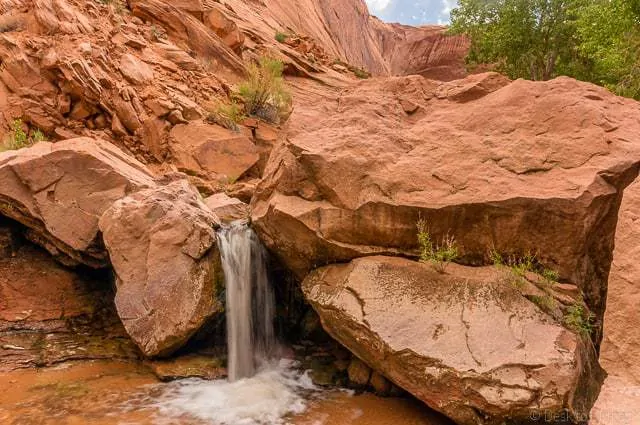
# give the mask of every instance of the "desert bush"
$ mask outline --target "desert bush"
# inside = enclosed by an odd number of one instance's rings
[[[595,317],[592,313],[588,311],[582,303],[577,302],[570,306],[569,306],[565,315],[564,320],[565,325],[570,329],[583,336],[590,336],[594,328],[593,321]]]
[[[236,93],[240,99],[242,99],[245,105],[245,112],[249,115],[257,117],[273,123],[278,123],[283,116],[287,113],[291,105],[291,96],[286,87],[283,77],[284,64],[280,60],[267,57],[261,57],[258,63],[252,63],[248,65],[248,72],[247,79],[238,85]]]
[[[208,120],[226,128],[236,131],[238,130],[238,125],[244,118],[244,113],[241,105],[240,105],[233,100],[229,103],[220,102],[215,107],[208,115]]]
[[[557,306],[556,301],[550,294],[546,293],[542,295],[533,295],[529,297],[531,301],[544,311],[551,314],[556,307]]]
[[[279,31],[277,31],[275,35],[275,40],[279,42],[280,43],[284,43],[289,37],[287,34]]]
[[[15,150],[27,147],[42,141],[46,141],[46,137],[40,129],[33,130],[30,136],[23,130],[23,123],[21,119],[16,119],[11,124],[9,133],[4,141],[0,146],[0,151]]]
[[[356,77],[360,79],[366,79],[370,78],[370,74],[366,71],[360,68],[353,68],[353,72]]]
[[[454,237],[448,235],[444,237],[439,245],[433,244],[426,221],[420,219],[417,224],[418,236],[418,240],[421,250],[419,259],[423,262],[432,262],[437,271],[441,273],[445,273],[447,266],[456,259],[458,258],[458,249]]]

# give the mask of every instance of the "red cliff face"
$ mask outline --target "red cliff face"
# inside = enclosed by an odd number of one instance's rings
[[[375,75],[397,75],[420,74],[430,78],[451,80],[465,76],[464,57],[468,48],[468,41],[463,37],[445,35],[446,28],[441,26],[412,27],[398,24],[387,24],[374,17],[370,16],[364,0],[299,0],[293,9],[289,0],[272,0],[267,4],[261,1],[229,0],[229,4],[235,10],[243,10],[249,14],[241,14],[245,19],[253,13],[263,21],[257,25],[253,22],[253,27],[264,29],[264,23],[271,27],[271,36],[277,31],[292,31],[310,36],[325,48],[328,54],[341,58],[353,65],[361,67]]]

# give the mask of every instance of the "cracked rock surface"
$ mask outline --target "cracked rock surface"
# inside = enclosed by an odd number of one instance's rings
[[[438,273],[432,266],[400,258],[375,256],[357,259],[348,264],[332,265],[315,270],[303,281],[303,292],[321,318],[323,326],[329,333],[370,366],[433,408],[445,414],[460,424],[498,424],[509,418],[518,423],[540,412],[560,413],[565,410],[577,418],[586,417],[597,396],[603,377],[592,343],[568,330],[500,278],[500,271],[493,267],[473,268],[451,264],[447,274]]]

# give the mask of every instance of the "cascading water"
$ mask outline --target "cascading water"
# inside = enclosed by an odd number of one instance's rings
[[[236,223],[218,232],[218,243],[221,254],[226,290],[226,311],[228,354],[228,375],[230,381],[253,376],[257,367],[266,362],[272,356],[275,345],[275,339],[273,327],[274,311],[274,299],[268,279],[266,257],[266,253],[258,238],[251,228],[246,223]]]
[[[228,354],[228,381],[183,380],[172,382],[156,405],[162,414],[168,417],[194,417],[207,424],[220,425],[285,425],[287,416],[301,413],[307,408],[303,395],[316,390],[308,376],[295,369],[293,361],[283,359],[278,361],[274,358],[276,346],[273,323],[275,311],[274,298],[268,279],[266,253],[257,236],[246,223],[236,223],[218,231],[218,243],[221,254],[226,290],[226,311]]]

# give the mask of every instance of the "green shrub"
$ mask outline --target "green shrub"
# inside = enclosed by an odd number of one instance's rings
[[[23,125],[22,120],[16,119],[11,123],[10,127],[10,131],[0,150],[4,151],[9,150],[17,150],[28,146],[31,144],[29,139],[23,129]]]
[[[247,80],[238,85],[237,90],[237,94],[243,101],[245,105],[245,110],[247,114],[261,118],[269,122],[278,123],[289,109],[291,105],[291,97],[285,85],[283,77],[284,64],[279,60],[267,57],[262,57],[257,64],[253,63],[249,64],[247,68],[248,72]]]
[[[238,130],[238,125],[244,118],[244,114],[241,105],[232,100],[229,104],[221,102],[217,104],[214,110],[210,112],[208,119],[213,122],[226,128],[233,130]]]
[[[514,273],[520,276],[525,276],[527,272],[535,272],[535,255],[529,254],[531,253],[527,253],[522,257],[517,257],[513,256],[508,259],[508,264]]]
[[[550,314],[556,307],[556,302],[554,298],[549,294],[542,295],[533,295],[529,297],[531,301],[544,311]]]
[[[548,282],[550,283],[554,283],[558,282],[559,278],[559,275],[557,271],[550,269],[544,269],[542,273],[543,278]]]
[[[43,132],[39,129],[36,129],[32,132],[31,139],[34,144],[39,142],[46,141],[47,141],[47,139]]]
[[[490,259],[495,266],[502,266],[504,265],[504,261],[502,256],[499,252],[494,249],[492,249],[489,254]]]
[[[357,78],[362,79],[366,79],[370,78],[370,74],[366,71],[362,69],[358,68],[354,68],[353,71],[354,74]]]
[[[279,42],[280,43],[284,43],[289,37],[287,34],[279,31],[277,31],[275,35],[275,40]]]
[[[418,234],[417,236],[420,247],[420,260],[423,262],[432,262],[437,271],[441,273],[445,273],[447,266],[458,258],[458,249],[454,238],[448,235],[443,238],[440,245],[433,245],[426,221],[420,219],[417,224]]]
[[[577,302],[568,307],[568,308],[564,318],[565,325],[570,329],[583,336],[590,336],[594,329],[593,321],[595,317],[592,313],[588,311],[582,303]]]
[[[10,131],[4,142],[0,144],[0,151],[16,150],[31,146],[36,143],[47,140],[45,134],[39,129],[32,130],[31,136],[27,135],[23,128],[23,123],[21,119],[15,119],[10,126]]]

